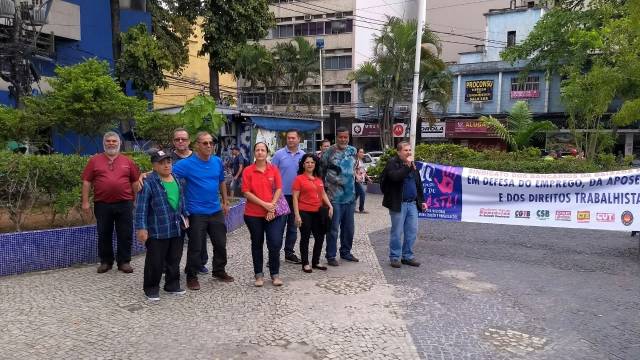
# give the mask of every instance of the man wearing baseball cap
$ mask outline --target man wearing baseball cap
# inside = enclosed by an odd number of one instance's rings
[[[147,250],[144,269],[144,283],[143,287],[146,297],[151,301],[159,301],[159,286],[163,271],[165,271],[165,280],[164,291],[170,294],[181,295],[186,291],[180,287],[179,265],[182,256],[184,239],[182,234],[189,225],[181,186],[177,177],[172,174],[172,155],[161,150],[152,150],[150,154],[153,167],[153,172],[148,175],[144,181],[144,185],[136,200],[135,227],[138,240],[146,246]]]

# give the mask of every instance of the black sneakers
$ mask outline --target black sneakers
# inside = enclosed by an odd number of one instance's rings
[[[301,260],[294,254],[289,254],[291,255],[285,255],[285,261],[291,263],[297,264],[301,264]]]

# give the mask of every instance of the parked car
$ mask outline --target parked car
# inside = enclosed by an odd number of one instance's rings
[[[365,170],[369,168],[370,167],[375,165],[375,162],[371,156],[367,153],[365,153],[362,161],[364,165]]]
[[[382,151],[371,151],[364,155],[366,156],[368,155],[373,161],[373,165],[377,164],[378,161],[384,152]]]

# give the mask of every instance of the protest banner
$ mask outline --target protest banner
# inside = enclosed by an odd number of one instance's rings
[[[425,199],[429,207],[428,211],[420,214],[421,218],[440,220],[519,225],[625,231],[640,230],[640,202],[640,169],[633,169],[610,172],[574,174],[537,174],[502,172],[441,165],[418,162],[417,167],[421,175],[424,187]]]

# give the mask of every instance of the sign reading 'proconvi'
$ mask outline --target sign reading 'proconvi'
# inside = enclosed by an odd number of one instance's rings
[[[640,169],[609,172],[574,174],[536,174],[501,172],[449,166],[418,162],[417,165],[423,181],[426,200],[429,206],[428,212],[419,214],[421,218],[440,220],[503,224],[626,231],[640,230]]]

